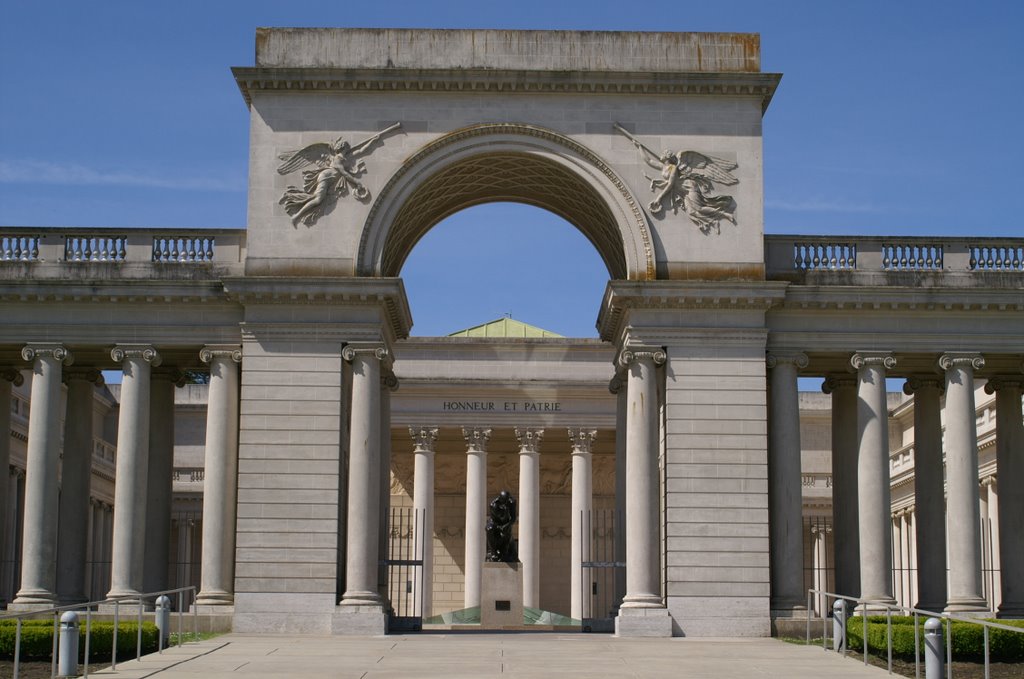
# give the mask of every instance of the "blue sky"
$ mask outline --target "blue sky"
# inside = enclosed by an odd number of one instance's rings
[[[955,235],[1021,236],[1019,213],[1024,145],[1021,122],[1024,99],[1024,4],[1015,2],[688,2],[602,3],[571,1],[384,3],[224,1],[28,3],[10,1],[0,8],[0,225],[242,227],[245,223],[248,115],[228,68],[252,64],[256,26],[418,27],[760,32],[763,70],[785,74],[764,121],[765,216],[768,233]],[[443,334],[505,314],[564,334],[590,336],[607,275],[593,248],[570,226],[555,217],[523,206],[493,205],[461,212],[435,228],[415,249],[404,270],[418,334]]]

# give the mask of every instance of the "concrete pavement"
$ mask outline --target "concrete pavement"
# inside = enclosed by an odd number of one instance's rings
[[[229,634],[118,665],[117,671],[102,670],[89,675],[127,679],[186,677],[209,679],[244,676],[356,679],[416,678],[579,677],[590,679],[650,679],[668,677],[723,679],[777,678],[782,679],[846,679],[883,677],[887,672],[812,646],[806,647],[768,639],[621,639],[604,635],[526,633],[522,634],[427,634],[381,637],[320,637]]]

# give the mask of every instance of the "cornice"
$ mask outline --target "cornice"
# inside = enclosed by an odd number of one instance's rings
[[[95,302],[135,303],[225,303],[229,301],[220,281],[128,280],[109,281],[34,280],[27,282],[0,282],[0,302],[62,303]]]
[[[775,311],[805,310],[868,311],[906,311],[929,312],[972,311],[1019,313],[1024,310],[1024,290],[1018,289],[965,288],[961,287],[929,288],[866,286],[807,286],[792,284],[786,290],[785,297],[781,304],[775,305]]]
[[[266,67],[233,67],[232,72],[247,106],[251,106],[253,91],[315,92],[464,92],[610,94],[623,95],[718,95],[761,98],[762,112],[766,110],[782,77],[777,73],[586,71],[551,71],[504,69],[377,69],[371,68],[353,69]]]

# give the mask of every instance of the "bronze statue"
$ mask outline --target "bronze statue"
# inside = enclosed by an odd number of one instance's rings
[[[512,536],[512,527],[517,517],[516,502],[509,492],[503,490],[490,504],[489,518],[486,525],[487,545],[486,561],[491,562],[498,562],[513,563],[518,561],[517,545]]]

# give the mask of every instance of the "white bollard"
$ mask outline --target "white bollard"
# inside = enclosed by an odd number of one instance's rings
[[[168,645],[171,626],[170,623],[170,601],[167,596],[161,595],[156,599],[155,606],[155,621],[159,634],[159,651],[161,652]]]
[[[846,600],[839,599],[833,603],[833,650],[837,652],[845,652],[846,646]]]
[[[928,619],[924,626],[925,630],[924,634],[925,674],[926,679],[942,679],[944,675],[944,658],[942,624],[941,620],[933,617]]]
[[[74,611],[68,611],[61,616],[59,630],[58,677],[78,677],[78,653],[79,639],[78,616]]]

